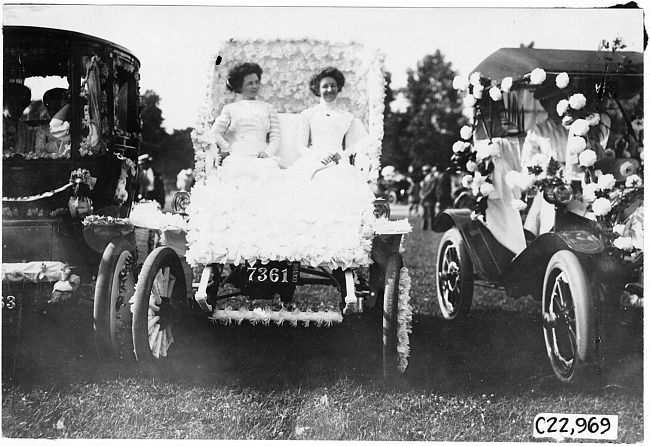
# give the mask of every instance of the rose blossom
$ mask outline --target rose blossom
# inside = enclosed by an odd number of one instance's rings
[[[578,119],[573,122],[569,128],[569,132],[574,135],[580,136],[584,136],[588,133],[590,126],[587,120],[583,119]]]
[[[615,177],[611,174],[606,174],[600,176],[597,183],[600,189],[604,191],[609,189],[613,189],[616,183]]]
[[[567,139],[567,148],[570,153],[578,154],[582,152],[586,149],[586,141],[583,137],[572,135]]]
[[[565,72],[558,74],[555,80],[556,86],[561,89],[563,89],[567,87],[569,83],[569,78],[568,73]]]
[[[616,234],[620,236],[621,236],[624,234],[625,230],[625,224],[617,224],[613,226],[612,231]]]
[[[569,115],[567,115],[562,118],[562,124],[564,127],[568,129],[570,125],[573,121],[573,118]]]
[[[474,86],[478,86],[480,85],[481,73],[479,72],[475,72],[471,74],[469,80],[470,84]]]
[[[580,165],[586,167],[590,167],[594,165],[597,159],[597,157],[596,153],[592,150],[586,150],[579,154],[579,161]]]
[[[633,250],[633,246],[632,239],[631,237],[617,237],[613,242],[613,246],[617,248],[628,252]]]
[[[600,190],[598,184],[594,183],[588,183],[590,184],[585,184],[582,189],[584,190],[582,192],[583,196],[583,200],[588,203],[595,202],[596,198],[595,192]]]
[[[606,198],[601,197],[596,199],[592,204],[592,210],[596,216],[605,216],[611,211],[612,207],[610,200]]]
[[[642,186],[642,180],[640,176],[636,174],[634,174],[627,177],[625,185],[627,187],[638,187]]]
[[[480,190],[481,194],[485,196],[489,196],[494,190],[494,186],[490,183],[485,182],[480,186]]]
[[[468,108],[469,108],[474,106],[476,102],[476,98],[472,95],[467,95],[463,100],[464,106]]]
[[[492,100],[496,102],[501,100],[502,99],[502,95],[501,91],[498,87],[494,86],[489,90],[489,94]]]
[[[464,188],[470,188],[472,184],[473,178],[473,176],[468,174],[469,175],[466,175],[462,178],[461,183]]]
[[[501,85],[501,90],[505,93],[506,93],[510,92],[513,82],[513,81],[512,77],[506,77],[502,80]]]
[[[466,164],[466,170],[470,172],[475,172],[477,168],[477,163],[476,163],[472,161],[468,161]]]
[[[455,153],[460,153],[464,151],[469,145],[469,143],[462,141],[456,141],[453,145],[451,150]]]
[[[472,129],[470,126],[464,125],[460,130],[460,134],[461,138],[465,140],[469,140],[472,136]]]
[[[546,73],[543,69],[539,68],[535,68],[531,73],[530,76],[530,80],[531,84],[535,85],[539,85],[541,84],[545,81],[546,77]]]
[[[467,89],[469,84],[468,80],[465,77],[461,76],[455,76],[452,84],[453,88],[457,90],[463,91]]]
[[[575,110],[579,110],[583,108],[586,104],[586,99],[584,95],[579,93],[572,95],[569,99],[569,105]]]
[[[559,116],[563,116],[566,112],[569,106],[569,101],[565,99],[561,99],[556,106],[556,111]]]

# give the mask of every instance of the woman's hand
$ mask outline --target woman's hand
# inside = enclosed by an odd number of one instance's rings
[[[338,162],[341,158],[340,154],[337,152],[333,152],[335,153],[331,153],[325,157],[320,159],[320,162],[325,165],[329,164],[331,162]]]
[[[267,153],[264,151],[260,151],[257,155],[258,158],[267,158],[269,157],[268,153]]]

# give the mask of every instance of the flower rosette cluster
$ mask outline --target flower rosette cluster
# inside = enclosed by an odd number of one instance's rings
[[[239,63],[247,61],[259,64],[263,70],[259,99],[273,104],[279,113],[299,113],[317,103],[318,99],[309,89],[309,80],[314,73],[326,66],[335,66],[345,74],[346,83],[337,100],[339,107],[350,112],[364,123],[373,141],[360,147],[358,158],[362,163],[361,170],[367,174],[369,182],[375,182],[378,176],[380,147],[383,136],[383,121],[385,86],[383,66],[385,55],[378,49],[365,46],[357,42],[328,42],[305,38],[301,39],[231,39],[223,43],[208,65],[207,92],[205,100],[199,109],[198,121],[191,135],[195,152],[195,169],[198,182],[205,176],[205,151],[216,146],[209,130],[225,104],[236,101],[236,95],[226,89],[226,81],[229,68]],[[216,63],[220,56],[221,63]]]
[[[498,146],[489,140],[483,140],[473,143],[473,129],[469,126],[463,126],[460,131],[460,135],[461,139],[453,144],[452,149],[452,168],[458,172],[464,173],[461,182],[463,187],[471,191],[476,198],[476,206],[472,214],[473,218],[484,219],[487,206],[487,201],[490,195],[494,190],[491,175],[494,169],[493,157],[499,156],[500,152]]]
[[[400,275],[398,287],[399,297],[398,295],[397,318],[397,336],[398,368],[400,372],[404,373],[408,365],[408,358],[410,354],[409,335],[412,331],[412,317],[413,309],[410,303],[410,299],[411,279],[408,268],[402,267],[400,271]]]

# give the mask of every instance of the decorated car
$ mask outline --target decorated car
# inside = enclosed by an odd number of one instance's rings
[[[88,234],[81,220],[90,215],[108,218],[126,218],[131,210],[140,141],[140,129],[138,89],[140,63],[134,55],[119,45],[91,36],[64,30],[6,25],[3,29],[4,44],[3,69],[3,170],[2,197],[3,231],[2,262],[3,309],[14,312],[21,308],[41,309],[73,303],[84,293],[90,300],[102,253],[110,236],[121,236],[131,229],[114,226],[109,235]]]
[[[228,325],[245,323],[328,327],[342,322],[347,314],[364,314],[383,325],[382,347],[384,376],[391,378],[407,369],[411,310],[409,302],[410,277],[401,255],[403,237],[411,230],[407,220],[389,220],[389,204],[375,198],[383,129],[384,74],[382,53],[357,43],[337,43],[312,40],[232,40],[226,41],[208,62],[207,93],[193,135],[196,183],[189,192],[180,192],[173,199],[174,214],[164,214],[154,205],[136,207],[127,221],[135,227],[136,243],[124,238],[111,242],[104,251],[95,300],[95,337],[98,350],[103,358],[134,358],[148,370],[163,370],[188,341],[190,314]],[[315,71],[333,65],[345,75],[345,86],[336,99],[336,112],[333,108],[322,117],[343,116],[359,130],[352,149],[328,158],[315,169],[301,168],[307,148],[297,142],[307,120],[301,112],[318,100],[310,91],[309,80]],[[280,132],[269,132],[269,139],[281,136],[271,152],[245,158],[242,169],[235,170],[237,155],[225,151],[248,139],[218,132],[221,125],[231,124],[236,105],[267,114],[245,125],[266,125],[269,114],[278,122]],[[262,67],[252,75],[252,90],[259,100],[248,100],[229,82],[231,71],[249,61]],[[341,176],[331,185],[322,176],[338,168],[362,182],[359,192],[348,188]],[[335,294],[306,292],[312,286],[331,287]],[[269,163],[276,166],[268,171],[256,168]],[[269,145],[265,128],[261,147]],[[89,217],[87,225],[101,224]],[[346,144],[352,145],[352,136],[346,136]],[[331,137],[326,131],[318,136]]]
[[[438,250],[437,265],[438,302],[444,318],[452,320],[469,314],[475,284],[502,287],[513,297],[530,296],[541,301],[544,338],[551,366],[559,380],[572,383],[599,371],[603,361],[601,350],[611,338],[612,324],[620,324],[624,315],[632,313],[636,319],[642,318],[643,296],[643,54],[625,51],[622,41],[604,42],[601,51],[550,50],[529,48],[502,48],[491,55],[478,65],[469,78],[455,78],[453,86],[464,93],[465,104],[474,109],[473,124],[462,129],[459,141],[453,147],[452,165],[461,176],[464,188],[474,196],[468,209],[447,210],[437,218],[434,229],[444,234]]]

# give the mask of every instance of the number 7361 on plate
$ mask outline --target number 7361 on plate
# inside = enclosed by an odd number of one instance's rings
[[[535,416],[533,424],[533,436],[537,438],[569,438],[588,439],[617,440],[618,430],[618,415],[612,415],[567,414],[542,413]]]

